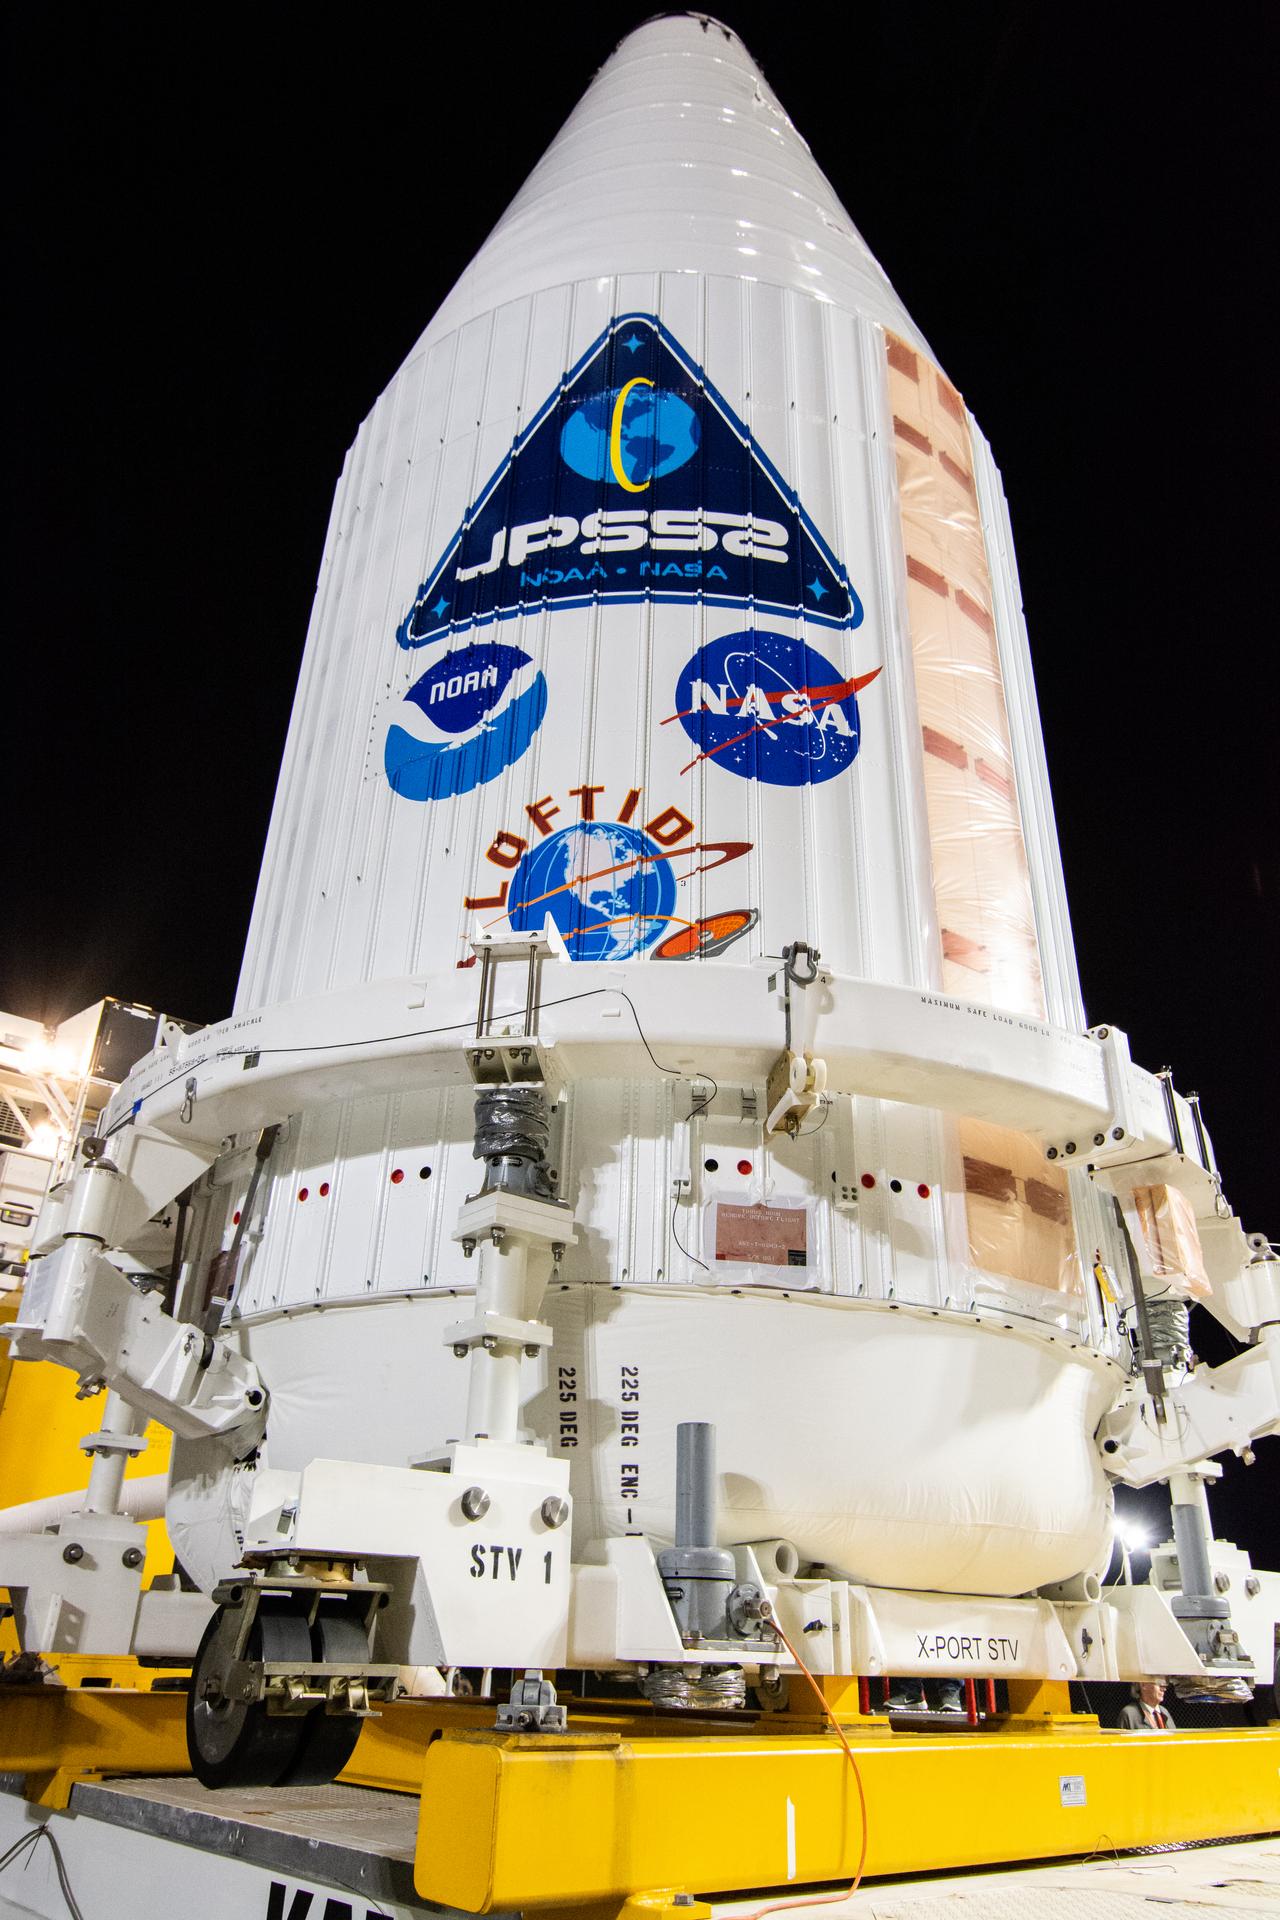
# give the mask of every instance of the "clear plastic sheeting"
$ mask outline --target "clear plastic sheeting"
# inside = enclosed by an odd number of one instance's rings
[[[909,343],[887,332],[886,349],[906,569],[908,618],[922,749],[921,757],[944,990],[1003,1010],[1044,1018],[1045,1008],[1030,878],[1016,791],[1008,718],[998,651],[990,570],[979,517],[969,425],[963,400],[939,369]],[[971,1260],[977,1269],[1043,1292],[1080,1291],[1067,1177],[1047,1164],[1037,1145],[1019,1135],[974,1121],[959,1125]]]
[[[1007,712],[997,649],[990,576],[978,511],[968,422],[962,398],[935,366],[907,343],[888,333],[887,358],[907,580],[908,616],[922,744],[928,824],[942,952],[942,986],[959,995],[1043,1018],[1044,1006],[1030,882],[1016,794]]]
[[[1195,1213],[1189,1200],[1179,1189],[1164,1184],[1134,1188],[1133,1207],[1146,1253],[1146,1271],[1166,1283],[1170,1292],[1207,1301],[1212,1290],[1204,1262]]]
[[[978,1269],[1046,1290],[1077,1292],[1080,1287],[1067,1178],[1048,1165],[1038,1145],[1024,1135],[969,1119],[958,1128],[962,1155],[971,1259]]]

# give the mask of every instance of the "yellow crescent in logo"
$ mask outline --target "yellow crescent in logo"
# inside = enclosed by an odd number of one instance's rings
[[[645,490],[650,482],[634,483],[627,477],[622,465],[621,452],[621,433],[625,403],[631,391],[641,385],[652,387],[655,383],[650,379],[638,377],[628,381],[619,392],[612,414],[609,442],[609,456],[614,479],[627,491],[635,494]]]

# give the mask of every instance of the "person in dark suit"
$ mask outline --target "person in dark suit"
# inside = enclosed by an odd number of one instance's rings
[[[1163,1682],[1149,1680],[1133,1687],[1133,1699],[1122,1708],[1118,1722],[1120,1730],[1135,1732],[1163,1732],[1175,1730],[1175,1722],[1163,1703],[1165,1688]]]

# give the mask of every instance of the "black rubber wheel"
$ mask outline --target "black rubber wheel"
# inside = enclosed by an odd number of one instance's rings
[[[226,1609],[219,1609],[206,1629],[194,1661],[186,1715],[188,1750],[193,1772],[202,1785],[215,1789],[230,1786],[270,1787],[282,1783],[296,1763],[305,1733],[307,1716],[270,1714],[262,1701],[246,1703],[204,1696],[202,1683],[215,1641],[234,1630]],[[311,1639],[305,1614],[288,1601],[270,1595],[261,1601],[245,1650],[250,1660],[296,1660],[303,1669],[312,1660]]]
[[[291,1786],[330,1784],[350,1761],[364,1721],[354,1714],[329,1713],[323,1708],[314,1708],[305,1716],[301,1741],[296,1757],[282,1783]],[[370,1654],[366,1628],[348,1611],[325,1607],[322,1603],[311,1631],[311,1652],[318,1661],[365,1664]]]

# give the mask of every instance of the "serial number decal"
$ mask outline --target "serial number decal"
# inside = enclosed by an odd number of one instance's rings
[[[579,1439],[577,1368],[573,1366],[559,1365],[557,1374],[559,1448],[565,1449],[578,1447]]]
[[[935,1660],[954,1663],[985,1661],[996,1663],[1017,1661],[1020,1641],[1002,1636],[937,1633],[931,1634],[917,1632],[917,1657],[923,1660]]]
[[[620,1369],[620,1445],[625,1450],[639,1449],[641,1435],[640,1420],[640,1371],[638,1367],[623,1365]],[[623,1500],[630,1503],[640,1497],[640,1463],[638,1458],[623,1458],[620,1464],[620,1492]]]
[[[501,1544],[484,1545],[477,1543],[469,1549],[469,1574],[472,1579],[515,1582],[519,1575],[524,1558],[524,1547]],[[531,1555],[528,1565],[531,1570],[540,1565],[543,1584],[552,1584],[554,1561],[554,1552],[549,1549],[542,1554],[540,1563]]]

